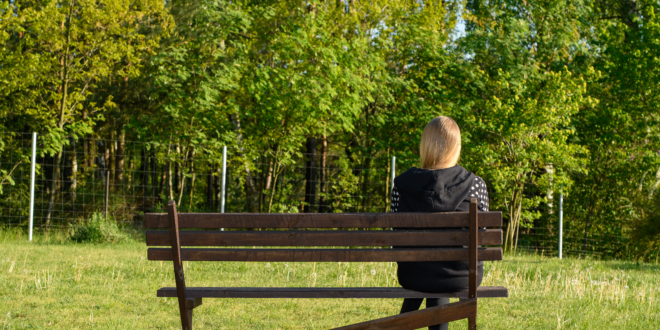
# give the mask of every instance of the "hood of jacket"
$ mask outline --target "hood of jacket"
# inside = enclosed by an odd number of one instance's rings
[[[447,212],[456,211],[457,207],[465,200],[476,177],[474,173],[468,171],[459,165],[450,168],[434,170],[422,169],[413,167],[395,178],[394,182],[399,192],[400,203],[405,202],[412,212]]]

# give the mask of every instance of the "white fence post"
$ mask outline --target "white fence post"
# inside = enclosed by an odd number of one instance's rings
[[[36,149],[37,133],[33,131],[32,138],[32,148],[31,171],[30,195],[29,216],[29,241],[32,241],[33,235],[34,210],[34,193],[35,179],[36,157]]]
[[[224,213],[225,211],[226,188],[226,169],[227,149],[225,145],[223,148],[222,173],[222,184],[221,205],[221,213]]]
[[[563,237],[562,238],[563,232],[563,185],[560,191],[559,210],[559,254],[558,252],[559,259],[562,259]]]

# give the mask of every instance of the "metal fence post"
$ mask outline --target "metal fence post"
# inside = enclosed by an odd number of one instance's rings
[[[110,171],[108,170],[106,170],[107,175],[106,178],[106,182],[105,201],[105,219],[107,222],[108,218],[108,208],[109,198],[110,178]]]
[[[563,237],[562,238],[563,232],[563,185],[560,191],[559,210],[559,254],[558,252],[559,259],[562,259]]]
[[[394,156],[392,157],[391,166],[391,184],[392,190],[394,187],[394,181],[396,170],[395,172],[396,161],[396,157]]]
[[[223,148],[222,173],[222,184],[221,205],[221,213],[224,213],[225,211],[226,188],[226,171],[227,149],[225,145]]]
[[[32,147],[31,170],[30,194],[29,217],[29,241],[32,241],[33,235],[34,206],[34,193],[35,179],[36,157],[36,149],[37,133],[33,131],[32,136]]]

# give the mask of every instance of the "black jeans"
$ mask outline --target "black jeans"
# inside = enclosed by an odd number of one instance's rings
[[[400,313],[404,313],[418,310],[422,303],[423,298],[406,298],[403,302],[402,308]],[[450,303],[450,298],[426,298],[426,306],[427,308],[446,305]],[[443,323],[443,324],[431,326],[427,329],[432,330],[448,330],[448,323]]]

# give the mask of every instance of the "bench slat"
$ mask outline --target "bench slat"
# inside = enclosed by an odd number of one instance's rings
[[[420,231],[383,230],[373,231],[341,231],[335,230],[315,231],[180,231],[181,246],[465,246],[469,244],[469,230],[456,230]],[[169,231],[147,231],[146,236],[147,246],[171,246],[171,240]],[[500,229],[479,230],[479,245],[501,245],[503,233]]]
[[[274,287],[270,288],[248,287],[188,287],[186,290],[186,297],[193,298],[311,298],[426,298],[468,298],[468,290],[452,293],[426,293],[409,290],[399,287],[378,287],[350,288],[343,287],[335,288],[298,288],[294,287],[290,288]],[[485,298],[508,297],[508,292],[507,288],[499,286],[494,286],[490,287],[478,287],[478,298]],[[177,297],[176,287],[164,287],[157,291],[157,297]]]
[[[395,249],[252,249],[208,248],[181,248],[182,261],[239,261],[262,262],[364,262],[427,261],[464,261],[468,259],[468,248],[437,248]],[[485,261],[502,260],[502,248],[479,248],[479,261]],[[148,260],[172,260],[172,253],[171,248],[148,248]]]
[[[395,212],[393,213],[301,213],[279,214],[249,213],[179,213],[179,228],[199,228],[206,229],[229,228],[393,228],[424,228],[433,227],[442,228],[469,227],[469,212],[428,213],[401,213]],[[479,212],[479,227],[502,227],[502,215],[500,211],[495,212]],[[145,228],[169,228],[167,214],[161,213],[146,213],[145,218]]]

